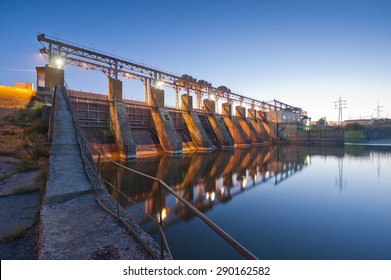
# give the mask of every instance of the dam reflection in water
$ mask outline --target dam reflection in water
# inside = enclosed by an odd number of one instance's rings
[[[391,253],[385,253],[384,249],[364,251],[357,255],[362,249],[349,250],[338,244],[349,237],[345,235],[355,229],[362,233],[355,233],[356,244],[349,241],[347,246],[360,246],[363,237],[367,238],[370,231],[357,228],[360,219],[355,212],[347,216],[343,213],[336,213],[337,209],[352,211],[361,204],[370,205],[361,195],[370,194],[367,189],[362,189],[361,181],[355,181],[361,174],[353,175],[357,168],[363,168],[364,173],[371,168],[364,167],[377,161],[377,173],[381,165],[388,168],[390,151],[387,147],[380,151],[373,151],[359,146],[343,148],[315,148],[290,146],[278,147],[266,147],[209,153],[186,154],[179,158],[166,155],[138,160],[127,165],[131,168],[161,179],[223,229],[260,258],[274,259],[351,259],[390,258]],[[173,196],[163,189],[162,210],[165,230],[174,258],[181,259],[241,259],[240,255],[232,249]],[[136,174],[120,171],[118,178],[123,192],[143,207],[146,212],[155,217],[159,217],[158,196],[158,184]],[[126,199],[121,198],[121,204],[144,229],[158,240],[157,226]],[[102,176],[113,182],[116,180],[113,166],[109,163],[103,163]],[[379,229],[391,233],[391,219],[386,217],[387,222],[375,224]],[[351,189],[358,188],[361,192],[348,195],[350,188],[346,176],[351,177],[354,182]],[[385,183],[379,175],[377,184],[381,189]],[[373,205],[371,212],[376,212],[376,206],[384,207],[382,199],[380,204]],[[341,227],[346,231],[340,233],[340,241],[337,235],[337,227]],[[337,240],[336,247],[326,245]],[[376,193],[379,197],[384,199],[385,193]],[[353,228],[347,228],[346,223],[354,224]],[[356,166],[356,159],[360,159],[360,166]],[[115,190],[108,189],[115,198]],[[371,221],[375,217],[365,217]],[[386,154],[386,160],[381,156]]]

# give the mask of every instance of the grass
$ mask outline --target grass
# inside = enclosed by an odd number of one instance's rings
[[[4,118],[5,123],[0,130],[0,155],[9,156],[20,159],[20,164],[16,171],[20,172],[35,169],[39,169],[45,166],[49,156],[49,145],[46,139],[46,135],[48,130],[48,124],[41,120],[42,108],[40,103],[34,102],[32,106],[20,109],[15,113]]]
[[[27,187],[15,187],[12,194],[26,193],[40,191],[41,195],[41,202],[45,191],[47,177],[48,163],[50,151],[50,147],[46,137],[48,125],[41,121],[42,107],[42,103],[34,101],[35,91],[31,90],[0,86],[0,156],[9,156],[19,160],[19,164],[15,170],[11,171],[16,173],[34,169],[40,170],[34,181]],[[4,232],[0,239],[0,243],[8,242],[19,238],[25,235],[29,228],[21,227],[12,232]]]
[[[10,195],[22,194],[31,193],[39,191],[41,191],[40,187],[37,181],[37,184],[34,184],[28,187],[21,188],[17,188],[12,191]]]
[[[0,156],[10,156],[20,160],[15,172],[22,172],[35,169],[41,170],[37,180],[44,186],[46,182],[48,165],[48,161],[50,153],[50,147],[46,137],[49,125],[41,120],[42,108],[42,103],[34,101],[35,91],[26,89],[19,89],[10,87],[0,86],[0,107],[5,108],[9,107],[18,108],[7,114],[2,120],[0,127]]]
[[[28,228],[25,227],[21,227],[15,230],[15,231],[11,233],[5,232],[0,238],[0,243],[5,243],[7,242],[21,237],[27,232]]]
[[[3,156],[9,156],[17,154],[21,155],[20,154],[23,149],[24,145],[24,141],[21,136],[17,135],[0,135],[0,155]]]
[[[31,107],[22,108],[17,111],[17,112],[13,114],[9,114],[5,119],[7,122],[15,125],[24,126],[30,126],[39,121],[40,117],[42,113],[42,106],[37,106],[34,102]]]
[[[37,93],[33,90],[25,89],[13,88],[15,87],[1,86],[0,84],[0,97],[1,101],[0,106],[2,108],[23,108],[27,106],[33,96]]]

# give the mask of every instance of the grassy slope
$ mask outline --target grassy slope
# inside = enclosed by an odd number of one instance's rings
[[[25,89],[13,88],[15,87],[1,86],[0,84],[0,108],[23,108],[27,106],[33,96],[37,93],[33,90]]]

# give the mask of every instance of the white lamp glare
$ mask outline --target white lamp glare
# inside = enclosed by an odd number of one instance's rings
[[[162,88],[164,84],[164,82],[159,80],[159,81],[156,82],[156,88],[158,89],[162,89]]]
[[[55,63],[58,68],[62,68],[64,65],[64,61],[61,57],[57,57],[59,58],[56,58]]]

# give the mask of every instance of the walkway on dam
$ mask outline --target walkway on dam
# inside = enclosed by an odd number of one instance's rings
[[[40,221],[39,246],[38,259],[152,259],[149,253],[137,239],[119,222],[100,207],[97,203],[92,184],[85,171],[84,162],[82,158],[73,117],[63,92],[61,88],[57,93],[55,101],[55,111],[53,139],[49,173],[45,197],[42,205]]]

